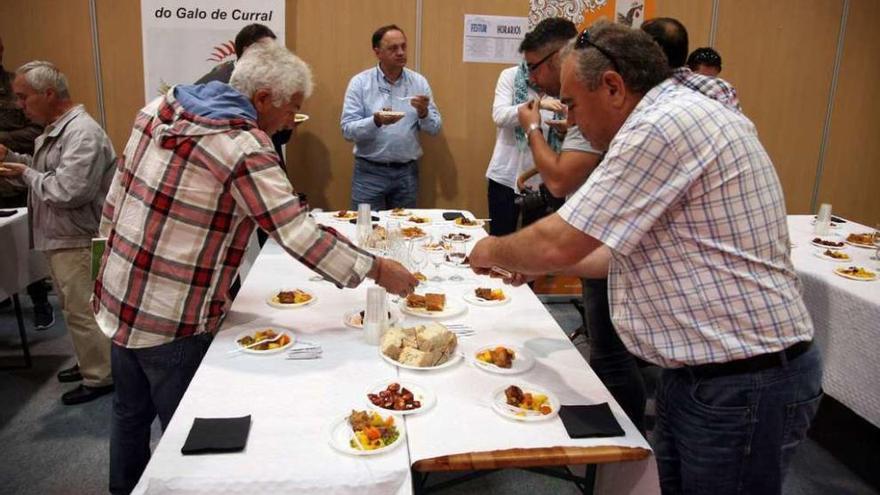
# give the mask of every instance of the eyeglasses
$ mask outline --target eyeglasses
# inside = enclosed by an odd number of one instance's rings
[[[535,71],[544,63],[561,49],[560,47],[550,53],[537,62],[533,64],[527,64],[527,69],[530,73]]]
[[[590,47],[594,48],[601,53],[604,57],[608,59],[615,71],[619,73],[620,69],[615,58],[607,50],[589,40],[589,30],[585,29],[578,37],[574,46],[575,49],[584,49]]]

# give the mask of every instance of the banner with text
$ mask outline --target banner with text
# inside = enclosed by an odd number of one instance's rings
[[[175,84],[191,84],[218,65],[235,59],[233,40],[239,30],[248,24],[261,23],[269,27],[283,44],[285,37],[284,29],[285,15],[284,0],[141,0],[145,100],[150,101]]]
[[[484,15],[468,15],[464,18],[463,61],[470,62],[517,64],[521,59],[518,48],[528,29],[528,17],[511,17]]]

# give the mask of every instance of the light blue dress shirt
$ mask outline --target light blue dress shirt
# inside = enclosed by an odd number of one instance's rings
[[[418,159],[423,153],[418,138],[419,129],[436,136],[441,126],[441,116],[435,104],[429,84],[422,75],[405,68],[400,78],[393,83],[387,80],[378,65],[358,74],[352,78],[346,91],[341,119],[341,126],[344,138],[355,143],[354,155],[368,160],[380,162],[405,162]],[[377,127],[373,120],[373,113],[389,107],[394,111],[403,111],[406,115],[399,121],[393,124]],[[431,97],[426,118],[419,119],[416,110],[411,104],[410,100],[400,100],[401,97],[424,95]]]

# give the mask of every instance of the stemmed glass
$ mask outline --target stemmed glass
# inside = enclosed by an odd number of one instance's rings
[[[408,240],[408,268],[414,273],[423,271],[428,263],[428,253],[422,249],[416,247],[417,242],[413,240]]]
[[[464,262],[468,252],[468,244],[466,240],[451,240],[449,242],[450,248],[448,254],[448,258],[452,264],[454,264],[460,267],[464,266]],[[450,281],[461,282],[466,279],[457,272],[450,277]]]
[[[445,259],[446,253],[445,249],[435,249],[421,248],[426,251],[429,258],[434,267],[434,274],[429,280],[433,282],[442,282],[446,280],[439,274],[440,268],[439,268]],[[432,244],[443,243],[442,238],[438,236],[439,237],[431,237],[430,243]]]
[[[873,235],[873,243],[876,248],[874,258],[878,263],[877,268],[880,269],[880,222],[874,226],[875,227]]]

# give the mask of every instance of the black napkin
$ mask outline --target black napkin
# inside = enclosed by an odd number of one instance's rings
[[[234,418],[195,418],[191,429],[184,445],[181,450],[182,455],[189,455],[211,453],[238,452],[243,450],[246,444],[251,421],[250,415],[242,417]]]
[[[442,215],[445,220],[449,221],[454,220],[457,218],[465,217],[464,216],[461,212],[444,212]]]
[[[594,405],[564,405],[560,407],[559,414],[568,433],[571,438],[610,437],[621,436],[625,434],[610,409],[608,402]]]
[[[377,216],[373,215],[372,217],[371,215],[371,221],[373,222],[377,222],[381,219]],[[354,224],[358,223],[356,218],[354,219],[349,220],[349,223]]]
[[[0,210],[0,217],[6,217],[13,216],[16,212],[16,210]]]

